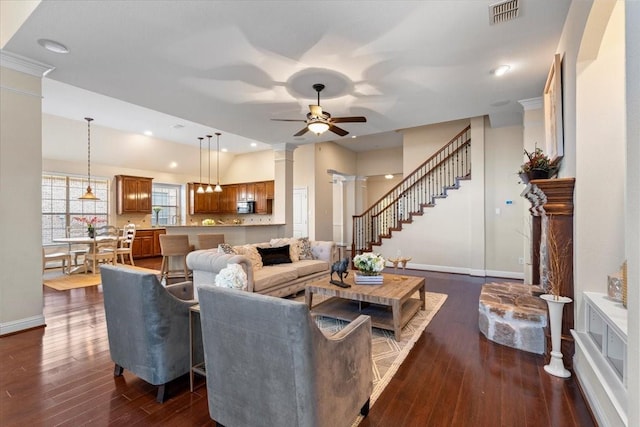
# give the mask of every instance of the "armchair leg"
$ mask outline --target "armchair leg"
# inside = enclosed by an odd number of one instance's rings
[[[117,364],[115,364],[114,371],[114,377],[122,376],[123,372],[123,368]]]
[[[159,386],[158,389],[156,400],[159,403],[164,403],[165,398],[166,384],[163,384]]]
[[[363,406],[360,411],[360,414],[365,417],[368,415],[370,407],[370,399],[368,399]]]

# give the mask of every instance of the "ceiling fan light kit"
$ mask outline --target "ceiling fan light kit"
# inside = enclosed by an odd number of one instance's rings
[[[277,121],[298,121],[306,123],[306,126],[295,134],[294,137],[299,137],[310,131],[316,135],[320,135],[328,130],[340,136],[346,136],[349,132],[335,125],[335,123],[344,123],[367,122],[366,118],[362,116],[344,117],[339,117],[333,118],[330,113],[323,110],[320,104],[320,92],[325,88],[325,84],[315,83],[312,88],[317,92],[317,105],[309,105],[310,112],[306,114],[307,120],[285,119],[271,119]]]

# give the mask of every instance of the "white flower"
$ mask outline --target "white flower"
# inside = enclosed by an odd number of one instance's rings
[[[353,260],[354,266],[360,271],[366,274],[373,274],[381,272],[385,267],[385,261],[383,257],[379,254],[370,252],[361,254],[355,256]]]
[[[216,286],[223,287],[245,290],[247,289],[247,276],[244,270],[240,264],[229,264],[219,272],[215,279]]]

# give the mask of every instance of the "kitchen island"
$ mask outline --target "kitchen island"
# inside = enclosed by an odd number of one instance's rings
[[[225,242],[233,246],[268,241],[273,238],[288,237],[284,235],[285,225],[268,223],[252,224],[230,224],[205,226],[199,225],[177,226],[164,226],[167,234],[185,234],[189,236],[189,243],[199,250],[197,234],[224,234]]]

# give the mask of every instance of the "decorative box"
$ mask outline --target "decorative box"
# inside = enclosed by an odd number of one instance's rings
[[[355,271],[354,276],[354,280],[356,284],[361,285],[379,285],[383,283],[383,275],[365,275]]]

